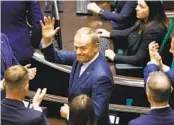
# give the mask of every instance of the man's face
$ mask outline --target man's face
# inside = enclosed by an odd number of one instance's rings
[[[85,63],[90,61],[95,56],[98,51],[98,45],[96,45],[92,43],[90,38],[88,37],[90,36],[88,36],[84,34],[85,35],[80,36],[76,35],[74,39],[74,53],[75,51],[77,61],[82,62],[80,63]]]
[[[172,37],[171,45],[170,50],[171,54],[172,53],[174,59],[174,37]]]

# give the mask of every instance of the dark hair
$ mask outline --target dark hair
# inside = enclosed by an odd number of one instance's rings
[[[68,125],[96,125],[96,118],[92,103],[92,100],[86,95],[80,95],[76,97],[75,97],[70,105],[69,123]]]
[[[161,25],[161,26],[166,28],[167,29],[169,25],[169,20],[166,15],[164,10],[163,5],[161,2],[162,1],[151,1],[145,0],[145,2],[149,8],[149,14],[147,22],[141,21],[139,21],[140,26],[139,31],[139,33],[143,33],[142,32],[145,28],[149,26],[153,23],[156,23]]]
[[[154,101],[158,103],[168,102],[171,92],[171,83],[169,79],[166,75],[166,74],[160,71],[158,71],[150,73],[150,75],[147,82],[146,88],[147,92],[149,92],[153,100]]]

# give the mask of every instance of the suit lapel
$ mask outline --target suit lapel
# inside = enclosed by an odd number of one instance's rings
[[[96,60],[90,64],[86,70],[82,73],[80,77],[79,78],[80,69],[81,67],[74,65],[76,69],[73,70],[71,79],[70,79],[71,81],[70,82],[71,84],[69,90],[69,95],[68,93],[69,97],[69,101],[70,101],[72,96],[77,93],[75,92],[80,86],[81,85],[84,83],[86,84],[85,81],[90,80],[90,76],[91,76],[93,71],[95,68],[97,64],[96,63],[100,60],[101,56],[101,53],[100,53]],[[78,62],[77,63],[78,65]]]
[[[74,67],[72,72],[71,73],[70,79],[69,84],[70,82],[69,87],[69,94],[70,92],[71,94],[72,90],[76,84],[77,79],[79,79],[79,75],[81,67],[82,64],[77,62],[72,66]]]
[[[74,92],[78,87],[79,89],[79,86],[83,84],[83,82],[84,84],[86,80],[88,80],[92,73],[92,70],[94,70],[96,61],[97,61],[99,57],[93,62],[92,61],[92,65],[91,63],[86,70],[82,73],[80,77],[79,78],[80,69],[77,70],[76,68],[76,71],[74,72],[75,74],[74,75],[73,84],[71,80],[71,83],[72,84],[69,92],[69,98],[74,94],[72,93],[76,93]]]
[[[81,84],[82,84],[88,79],[91,74],[92,70],[92,68],[90,65],[82,74],[82,75],[75,80],[75,85],[73,89],[74,92]],[[78,76],[79,76],[79,75],[78,74]]]
[[[4,53],[6,52],[3,52],[9,49],[5,47],[7,46],[3,45],[5,44],[2,40],[1,43],[1,48],[2,46],[1,51],[1,62],[2,60],[1,64],[2,62],[1,66],[2,68],[2,63],[5,69],[6,69],[8,64],[8,58],[10,57],[6,56],[5,58]]]

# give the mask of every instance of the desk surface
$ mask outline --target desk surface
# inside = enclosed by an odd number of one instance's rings
[[[111,31],[111,29],[110,22],[105,20],[101,20],[99,16],[98,15],[88,16],[79,15],[78,17],[76,14],[76,1],[64,1],[64,9],[63,13],[60,13],[60,19],[62,35],[63,43],[63,49],[66,50],[73,50],[73,40],[75,32],[79,29],[83,27],[90,27],[101,28],[105,28],[110,31]],[[98,2],[99,5],[103,8],[109,8],[109,4],[108,4],[105,2]]]

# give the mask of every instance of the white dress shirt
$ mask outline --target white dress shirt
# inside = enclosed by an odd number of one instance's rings
[[[81,67],[79,77],[83,74],[83,72],[87,69],[90,64],[96,60],[99,55],[99,51],[93,58],[93,59],[88,62],[84,63],[83,64]]]

